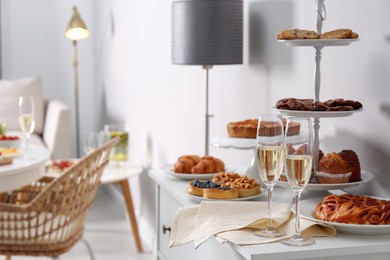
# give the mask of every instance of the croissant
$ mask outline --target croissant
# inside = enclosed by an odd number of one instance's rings
[[[199,163],[201,158],[199,156],[195,155],[182,155],[184,156],[180,156],[174,166],[174,172],[177,173],[191,173],[191,171],[194,166]]]
[[[225,166],[223,161],[217,158],[210,156],[205,156],[201,158],[199,163],[193,167],[191,172],[194,174],[209,173],[215,173],[219,172],[224,171]]]
[[[344,194],[339,196],[332,194],[330,194],[323,199],[317,206],[315,210],[315,217],[320,220],[331,222],[345,223],[350,224],[369,224],[373,225],[390,224],[390,201],[382,200],[377,199],[365,196],[356,196],[349,194]]]

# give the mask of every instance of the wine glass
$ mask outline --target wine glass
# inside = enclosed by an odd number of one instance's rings
[[[29,150],[29,140],[31,135],[34,130],[35,126],[35,109],[34,98],[30,96],[23,96],[19,97],[19,118],[18,116],[20,127],[26,138],[26,155]]]
[[[83,143],[84,153],[87,154],[98,148],[100,145],[104,143],[104,133],[102,132],[96,132],[98,133],[92,132],[86,132],[84,135]]]
[[[261,179],[266,186],[268,191],[268,221],[266,229],[254,232],[256,235],[264,237],[277,237],[282,236],[286,233],[276,230],[273,225],[273,221],[271,217],[271,209],[273,188],[280,176],[283,168],[283,158],[284,154],[283,149],[283,145],[284,133],[282,117],[280,115],[268,114],[263,114],[259,117],[257,133],[257,145],[256,150],[259,173]]]
[[[308,237],[302,237],[300,227],[300,209],[299,207],[301,194],[307,185],[311,177],[312,172],[313,150],[313,128],[311,119],[307,118],[291,118],[287,120],[285,137],[284,141],[285,157],[285,168],[287,180],[290,187],[295,192],[295,234],[290,239],[281,241],[285,244],[297,246],[309,245],[315,242],[314,240]],[[292,134],[293,126],[296,126],[298,123],[300,127],[299,134]]]

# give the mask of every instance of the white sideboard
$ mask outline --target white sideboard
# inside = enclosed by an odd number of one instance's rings
[[[260,245],[248,246],[237,246],[229,243],[223,244],[218,243],[215,238],[211,238],[195,250],[193,242],[184,245],[171,248],[168,248],[170,234],[169,230],[176,210],[181,207],[195,205],[199,202],[190,198],[185,194],[185,190],[188,185],[188,181],[180,180],[158,170],[151,170],[149,173],[150,177],[156,182],[157,192],[157,254],[159,259],[164,260],[170,260],[181,259],[190,260],[194,259],[198,260],[221,259],[231,260],[236,259],[259,260],[311,259],[354,260],[365,259],[386,260],[390,259],[390,234],[382,235],[358,235],[339,233],[334,237],[326,238],[315,238],[315,244],[309,246],[297,247],[288,246],[278,242]],[[293,194],[290,190],[285,188],[275,187],[274,198],[275,201],[291,201]],[[304,192],[302,199],[324,195],[325,192],[318,191]],[[266,195],[261,195],[258,200],[266,201]]]

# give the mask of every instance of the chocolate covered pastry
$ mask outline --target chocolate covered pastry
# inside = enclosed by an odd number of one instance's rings
[[[324,102],[319,101],[315,103],[313,99],[305,99],[287,98],[279,100],[276,104],[276,108],[286,110],[314,111],[349,111],[361,109],[364,106],[360,102],[352,100],[347,100],[339,98],[340,99],[331,99]]]

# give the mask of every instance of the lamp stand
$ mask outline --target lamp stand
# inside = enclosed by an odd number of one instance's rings
[[[209,112],[209,70],[210,69],[214,66],[212,65],[203,65],[203,67],[206,71],[206,105],[205,124],[205,155],[209,155],[209,118],[213,117],[215,115],[210,115]]]
[[[74,53],[74,57],[73,64],[75,78],[74,79],[74,86],[75,106],[75,116],[76,136],[76,146],[77,158],[80,158],[79,143],[80,145],[79,130],[79,113],[78,94],[78,72],[77,45],[77,41],[75,40],[73,40]]]

